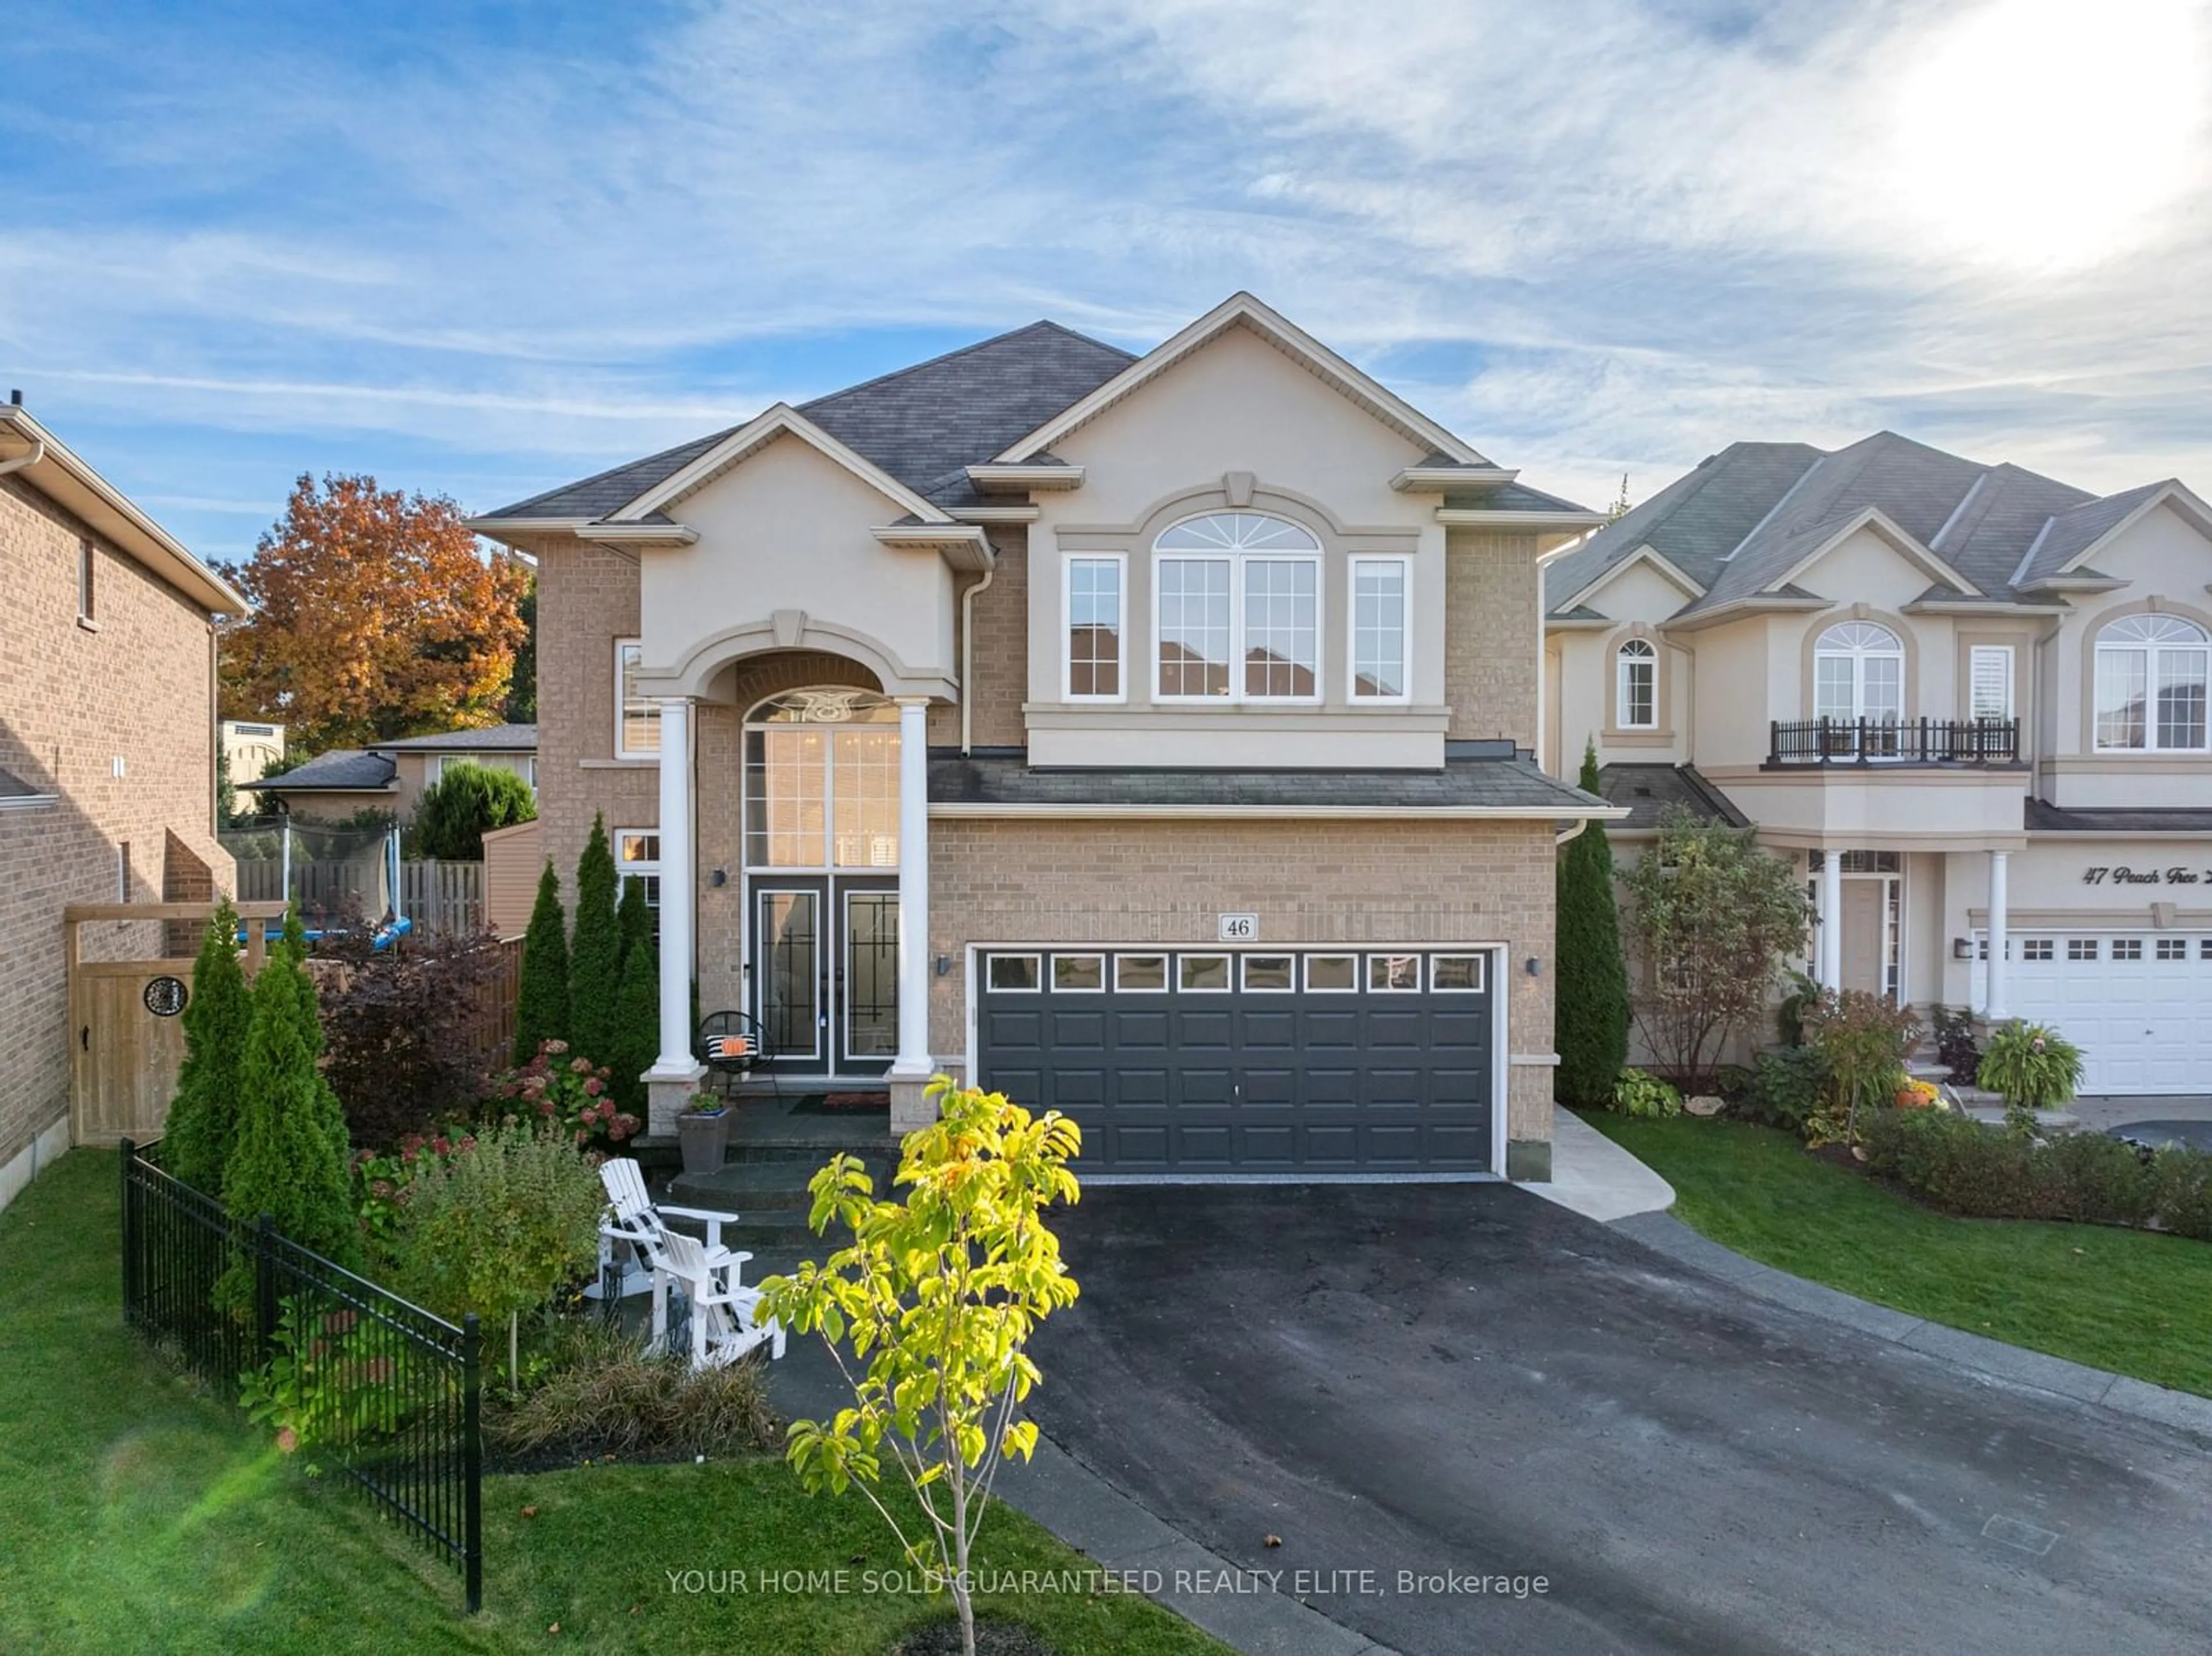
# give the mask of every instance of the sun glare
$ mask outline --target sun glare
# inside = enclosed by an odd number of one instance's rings
[[[1923,37],[1899,82],[1893,131],[1894,201],[1911,214],[1929,244],[1951,254],[2022,270],[2081,268],[2140,245],[2202,172],[2206,105],[2212,96],[2203,0],[1995,0]]]

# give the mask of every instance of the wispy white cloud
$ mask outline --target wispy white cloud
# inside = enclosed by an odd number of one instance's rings
[[[0,213],[0,361],[46,401],[137,443],[118,476],[176,501],[279,498],[296,465],[351,459],[428,488],[526,490],[897,363],[901,353],[1045,315],[1132,343],[1157,339],[1234,288],[1249,286],[1392,378],[1487,449],[1553,487],[1602,499],[1627,470],[1641,494],[1721,444],[1747,434],[1845,440],[1882,423],[2108,488],[2202,465],[2212,421],[2212,175],[2203,0],[2112,0],[2089,20],[2055,0],[1765,9],[1732,0],[1566,0],[1547,6],[1345,0],[1042,0],[1024,8],[865,0],[796,12],[728,0],[606,10],[556,32],[471,33],[469,10],[398,51],[369,31],[188,27],[161,11],[106,34],[74,18],[40,25],[40,65],[94,64],[104,90],[98,119],[52,76],[0,128],[37,161]],[[252,478],[203,476],[223,434],[251,438]],[[236,549],[237,520],[181,503],[221,552]]]

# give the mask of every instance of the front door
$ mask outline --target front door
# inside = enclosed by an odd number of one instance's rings
[[[896,1050],[898,917],[896,882],[879,876],[757,877],[753,884],[753,986],[764,1035],[779,1071],[784,1074],[861,1076],[886,1071]]]
[[[1887,964],[1886,937],[1887,880],[1876,878],[1846,878],[1841,881],[1841,987],[1875,994],[1886,993]]]

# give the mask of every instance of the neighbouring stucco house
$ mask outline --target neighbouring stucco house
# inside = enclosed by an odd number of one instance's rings
[[[1823,983],[2056,1024],[2084,1047],[2091,1093],[2202,1093],[2212,1083],[2212,737],[2207,723],[2207,665],[2212,663],[2212,509],[2177,481],[2101,497],[2009,464],[1984,465],[1884,432],[1832,452],[1796,443],[1735,443],[1547,568],[1547,765],[1572,765],[1594,737],[1607,797],[1638,810],[1614,835],[1633,845],[1666,802],[1757,825],[1763,842],[1801,863],[1817,915],[1808,969]]]
[[[649,1077],[661,1131],[696,1076],[686,1005],[757,1011],[785,1069],[841,1082],[889,1079],[895,1129],[925,1118],[925,1078],[944,1070],[1078,1118],[1090,1170],[1202,1174],[1441,1169],[1546,1176],[1551,1134],[1553,906],[1556,836],[1612,809],[1541,773],[1540,564],[1597,519],[1534,489],[1254,299],[1240,294],[1141,357],[1042,322],[519,502],[473,526],[539,559],[540,842],[566,879],[595,816],[605,816],[626,874],[653,883],[661,950],[661,1055]]]
[[[367,749],[331,749],[291,768],[262,779],[254,791],[264,810],[280,807],[299,817],[338,822],[367,811],[386,812],[403,825],[411,820],[422,793],[441,779],[447,767],[465,763],[512,771],[535,788],[538,731],[532,724],[505,724],[380,742]]]
[[[207,901],[232,882],[231,861],[215,841],[215,615],[243,610],[245,600],[21,407],[0,405],[0,549],[11,597],[0,614],[0,1205],[69,1143],[71,1037],[62,911],[70,903]],[[119,961],[161,955],[166,942],[161,923],[101,923],[88,948]]]
[[[252,786],[264,776],[285,768],[285,726],[282,724],[252,720],[224,719],[219,725],[218,739],[225,774],[232,786],[239,810],[250,812],[265,808],[260,805]]]

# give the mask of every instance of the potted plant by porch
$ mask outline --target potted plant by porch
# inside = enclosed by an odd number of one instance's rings
[[[721,1169],[726,1152],[732,1117],[726,1101],[715,1093],[703,1091],[694,1093],[677,1119],[683,1168],[686,1175],[710,1174]]]

